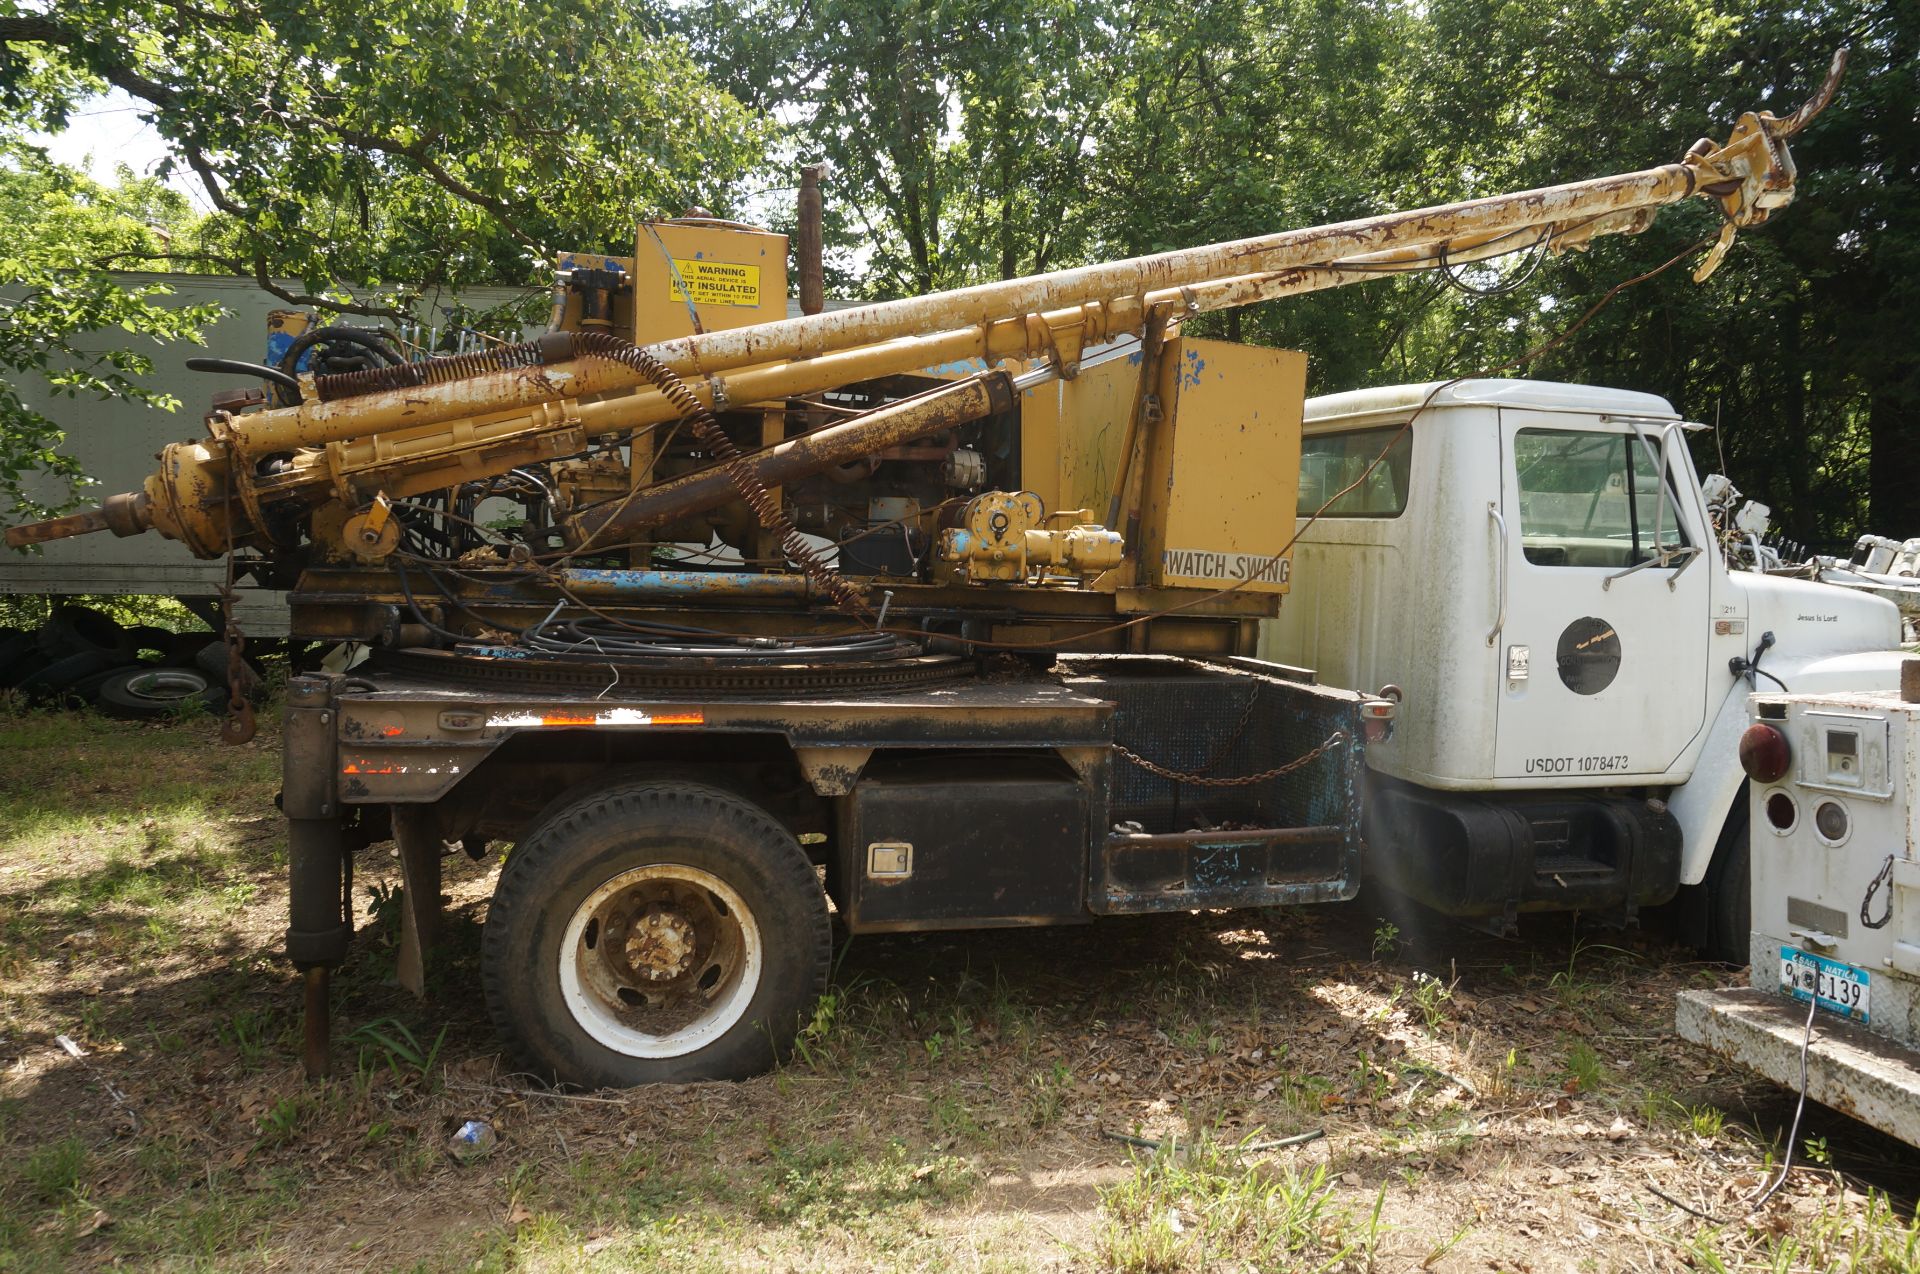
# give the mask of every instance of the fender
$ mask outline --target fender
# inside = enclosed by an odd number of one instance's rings
[[[1673,789],[1667,802],[1682,831],[1681,884],[1690,885],[1703,881],[1719,834],[1746,778],[1737,758],[1737,741],[1749,722],[1750,692],[1744,679],[1735,681],[1717,711],[1689,781]],[[1774,651],[1762,665],[1788,685],[1793,693],[1840,691],[1898,691],[1900,662],[1912,656],[1898,650],[1862,652],[1791,660]],[[1762,693],[1779,691],[1763,675],[1759,680]]]

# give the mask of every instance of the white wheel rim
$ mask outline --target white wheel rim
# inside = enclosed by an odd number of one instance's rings
[[[558,950],[558,971],[563,1000],[576,1023],[595,1041],[622,1055],[644,1058],[679,1058],[712,1044],[741,1020],[760,982],[764,953],[755,919],[733,887],[705,870],[679,864],[658,864],[625,871],[604,882],[580,903],[567,925]]]
[[[130,678],[125,684],[126,693],[141,699],[157,703],[177,703],[204,693],[210,688],[208,682],[194,674],[176,670],[157,670]]]

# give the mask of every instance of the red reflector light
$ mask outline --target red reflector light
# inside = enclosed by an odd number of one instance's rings
[[[1790,767],[1790,748],[1785,734],[1773,724],[1758,722],[1749,726],[1740,739],[1738,751],[1742,767],[1752,780],[1762,783],[1775,783],[1786,775]]]

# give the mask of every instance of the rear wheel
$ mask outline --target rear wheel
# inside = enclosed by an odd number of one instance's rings
[[[546,818],[508,857],[488,915],[482,947],[482,977],[494,1023],[536,1074],[565,1083],[593,1087],[742,1078],[762,1072],[784,1054],[825,983],[830,951],[828,912],[813,868],[791,835],[756,805],[720,789],[690,782],[643,781],[613,787],[571,802]]]

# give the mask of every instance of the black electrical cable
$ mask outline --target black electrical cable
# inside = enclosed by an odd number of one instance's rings
[[[440,580],[434,565],[421,558],[411,559],[446,603],[483,626],[512,636],[518,648],[552,658],[597,662],[684,657],[714,658],[738,662],[845,662],[904,657],[920,653],[919,645],[896,635],[869,632],[800,638],[743,636],[694,627],[615,619],[571,620],[550,627],[550,618],[523,630],[481,615]],[[405,564],[410,555],[395,554],[394,569],[410,613],[432,633],[470,651],[480,645],[472,637],[455,633],[429,620],[418,603]]]
[[[1754,1199],[1749,1208],[1749,1215],[1758,1211],[1784,1184],[1792,1168],[1794,1148],[1805,1107],[1808,1087],[1808,1058],[1813,1032],[1814,1017],[1818,1004],[1817,986],[1810,992],[1808,1011],[1800,1053],[1800,1078],[1798,1100],[1787,1138],[1785,1154],[1779,1175]]]
[[[296,377],[275,367],[233,359],[213,357],[193,357],[185,360],[185,367],[191,371],[255,377],[269,381],[293,394],[296,406],[300,402],[299,383]]]
[[[1509,277],[1488,287],[1478,287],[1468,283],[1456,272],[1457,267],[1450,261],[1446,244],[1440,245],[1437,253],[1439,273],[1448,285],[1468,295],[1480,298],[1490,298],[1510,294],[1526,284],[1536,272],[1547,254],[1552,234],[1549,228],[1533,243],[1531,258]]]

